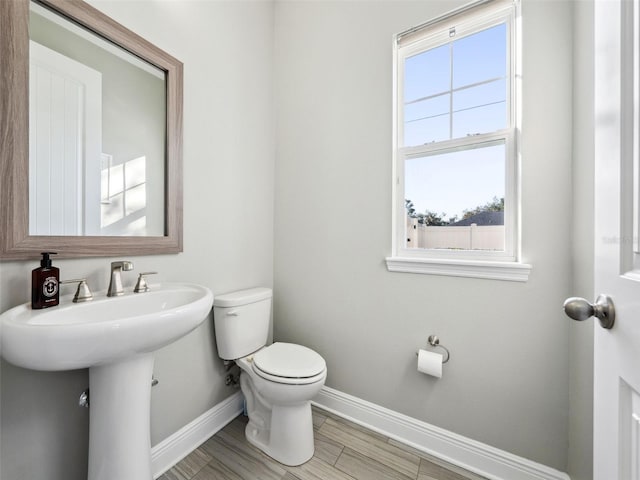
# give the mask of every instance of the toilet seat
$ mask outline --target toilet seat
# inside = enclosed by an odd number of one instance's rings
[[[322,379],[326,373],[326,364],[323,358],[316,352],[306,347],[295,344],[277,342],[260,350],[253,355],[252,368],[255,373],[266,380],[284,384],[307,384],[316,382]]]

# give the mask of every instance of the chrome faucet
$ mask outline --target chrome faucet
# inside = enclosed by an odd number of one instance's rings
[[[133,263],[129,261],[118,261],[111,263],[111,276],[110,283],[108,289],[107,296],[109,297],[122,295],[124,291],[121,278],[121,271],[129,271],[133,269]]]

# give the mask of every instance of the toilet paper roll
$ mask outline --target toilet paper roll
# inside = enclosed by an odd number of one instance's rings
[[[417,370],[422,373],[436,377],[441,379],[442,375],[443,356],[441,354],[420,349],[418,352]]]

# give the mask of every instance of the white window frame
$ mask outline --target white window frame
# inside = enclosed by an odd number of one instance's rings
[[[393,223],[392,256],[386,259],[388,271],[472,277],[519,281],[527,281],[532,266],[520,263],[521,254],[519,238],[520,222],[518,136],[520,132],[520,101],[519,68],[520,48],[518,23],[519,19],[519,5],[517,0],[484,0],[470,4],[396,36],[394,40],[393,208]],[[412,56],[450,42],[450,31],[454,27],[456,40],[503,23],[506,24],[508,34],[507,51],[507,128],[489,133],[407,147],[403,146],[404,130],[404,60]],[[406,248],[406,215],[404,185],[404,166],[407,159],[452,152],[476,145],[504,143],[505,147],[505,251],[458,250]]]

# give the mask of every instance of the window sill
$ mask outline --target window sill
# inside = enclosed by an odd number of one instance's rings
[[[498,262],[475,260],[431,259],[424,259],[396,257],[386,257],[387,271],[396,272],[426,274],[499,280],[524,282],[528,280],[532,265],[514,262]]]

